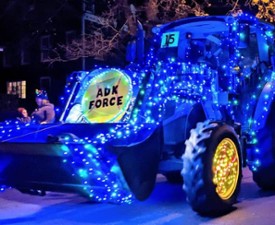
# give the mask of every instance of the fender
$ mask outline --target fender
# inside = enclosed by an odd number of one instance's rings
[[[275,102],[275,80],[272,79],[271,81],[266,83],[258,99],[255,109],[253,117],[253,123],[251,127],[252,131],[256,134],[257,140],[260,136],[261,140],[265,140],[260,147],[256,141],[256,143],[252,142],[247,144],[247,163],[251,170],[256,170],[260,164],[266,164],[270,159],[270,155],[266,154],[270,151],[263,145],[270,145],[273,134],[270,131],[270,127],[274,127],[274,123],[271,118],[274,118]],[[251,136],[254,137],[254,135]]]
[[[201,103],[194,104],[192,103],[184,103],[180,108],[179,106],[180,110],[177,110],[173,115],[169,115],[167,119],[163,121],[164,137],[164,143],[168,145],[173,145],[177,144],[184,143],[187,138],[189,138],[191,128],[195,128],[195,127],[198,122],[202,122],[203,121],[207,118],[205,114],[204,108]]]
[[[202,106],[206,116],[206,119],[213,120],[220,120],[222,119],[222,115],[218,107],[215,106],[217,105],[214,105],[212,101],[206,101],[202,103]]]
[[[274,102],[275,90],[275,80],[273,80],[271,81],[266,83],[259,97],[255,110],[253,117],[253,121],[255,121],[252,126],[252,129],[255,131],[264,128],[265,125],[269,114],[271,113],[271,108],[273,100]]]

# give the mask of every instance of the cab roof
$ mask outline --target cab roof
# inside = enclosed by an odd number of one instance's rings
[[[229,30],[228,24],[234,23],[236,21],[243,21],[244,23],[252,25],[261,24],[268,27],[270,29],[274,29],[272,25],[262,21],[258,20],[255,16],[249,16],[245,15],[247,16],[240,16],[236,17],[230,16],[209,16],[193,17],[189,17],[185,18],[165,24],[153,28],[153,33],[157,34],[164,33],[169,30],[170,31],[178,31],[189,32],[194,34],[211,33],[216,33],[225,32]]]

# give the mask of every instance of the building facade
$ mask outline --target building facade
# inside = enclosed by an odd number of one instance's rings
[[[54,104],[58,104],[59,96],[63,93],[66,77],[73,71],[88,69],[92,68],[92,62],[85,58],[85,69],[82,59],[66,62],[50,64],[49,58],[53,56],[55,47],[60,43],[65,44],[69,44],[73,39],[81,37],[85,29],[86,21],[99,15],[107,6],[107,1],[83,0],[63,0],[40,1],[34,0],[1,0],[0,7],[0,28],[1,32],[0,39],[0,100],[1,104],[0,115],[1,120],[14,116],[17,107],[26,107],[30,113],[36,107],[35,102],[35,89],[45,89],[48,93],[50,99]]]

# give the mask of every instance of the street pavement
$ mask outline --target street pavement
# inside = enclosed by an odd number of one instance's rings
[[[173,225],[254,225],[271,225],[275,224],[275,191],[262,191],[252,180],[252,175],[246,167],[243,172],[242,189],[239,197],[239,201],[232,212],[226,215],[212,218],[208,217],[203,217],[192,211],[185,199],[185,195],[180,185],[168,183],[164,177],[159,174],[156,186],[150,198],[143,202],[137,201],[130,205],[121,205],[101,203],[93,203],[89,202],[84,198],[75,194],[59,193],[50,192],[44,197],[23,194],[14,189],[10,189],[0,194],[0,225],[99,225],[160,225],[164,224]]]

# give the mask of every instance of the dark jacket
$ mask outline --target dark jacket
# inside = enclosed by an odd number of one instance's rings
[[[42,124],[49,123],[53,123],[55,120],[55,114],[54,105],[50,103],[45,103],[35,111],[32,113],[32,117],[39,123]]]
[[[30,123],[31,122],[31,118],[29,116],[27,117],[17,117],[17,121],[18,120],[22,123]]]

